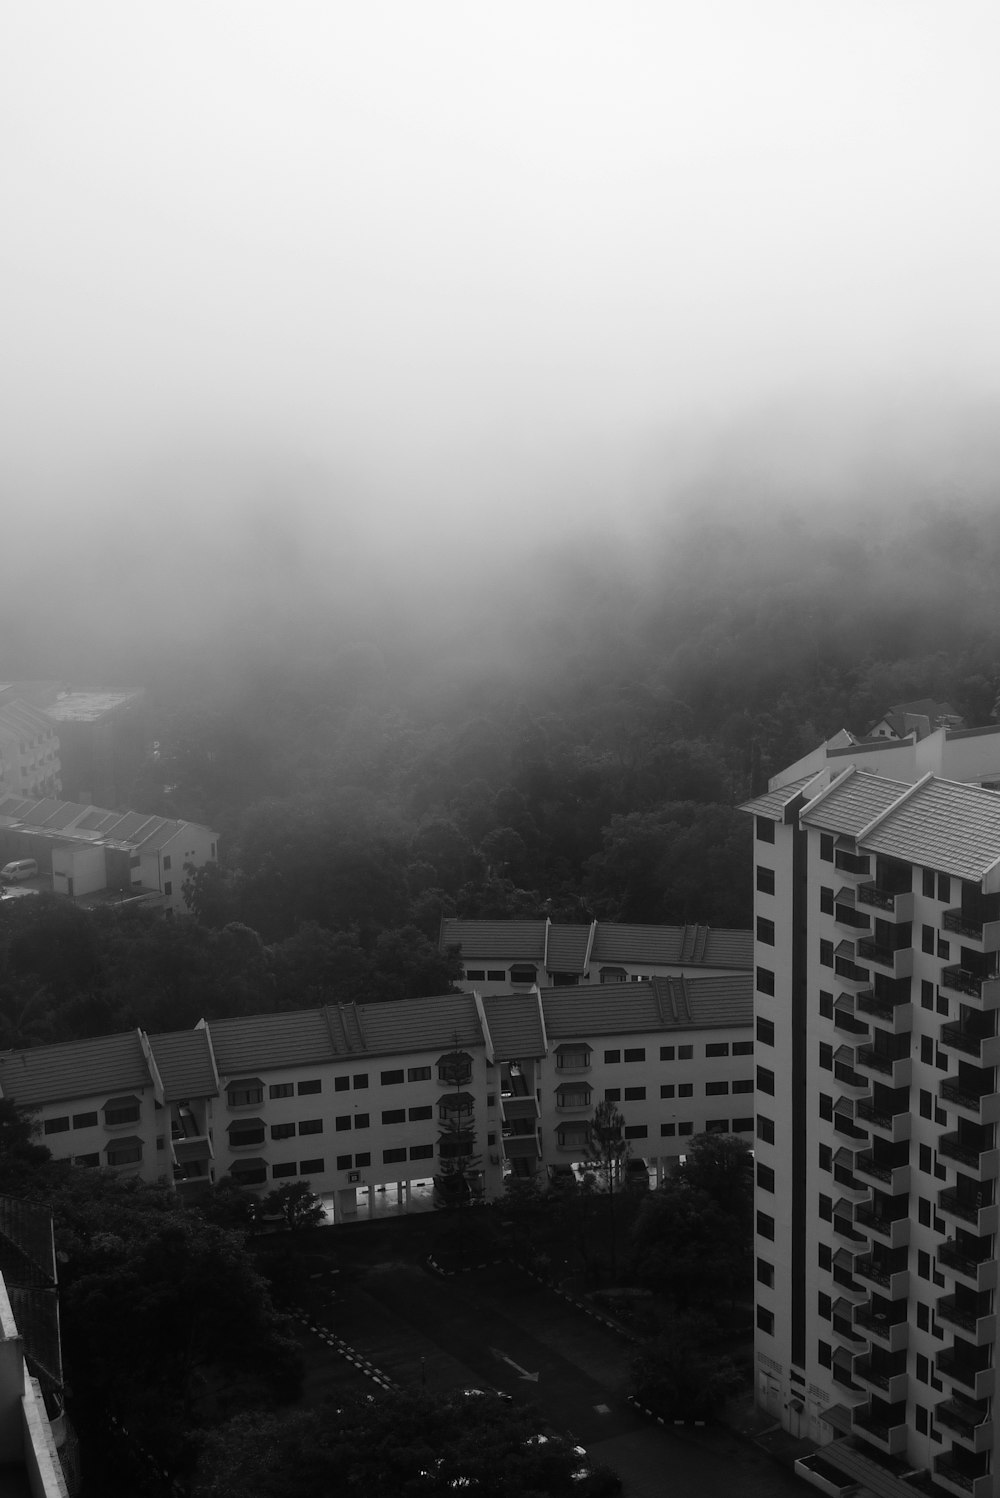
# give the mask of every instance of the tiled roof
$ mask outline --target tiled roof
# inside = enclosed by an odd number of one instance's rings
[[[277,1068],[333,1060],[335,1055],[323,1010],[318,1009],[246,1016],[209,1022],[209,1031],[220,1077],[236,1077],[258,1068]]]
[[[785,806],[815,778],[816,770],[789,783],[768,791],[740,806],[740,810],[769,819],[778,821],[782,820]]]
[[[753,964],[753,933],[749,931],[719,929],[707,927],[678,927],[609,923],[598,923],[592,956],[592,966],[604,962],[622,963],[627,962],[655,965],[699,964],[749,969]]]
[[[641,1032],[654,1032],[669,1028],[713,1027],[752,1024],[752,977],[749,973],[685,979],[658,978],[639,983],[597,985],[544,989],[541,996],[547,1034],[550,1044],[566,1038]]]
[[[550,973],[567,973],[581,975],[587,970],[587,954],[591,929],[588,925],[574,924],[561,925],[553,924],[549,927],[546,958],[546,970]]]
[[[963,783],[931,778],[914,786],[861,843],[864,848],[971,881],[980,881],[987,870],[1000,859],[1000,793]]]
[[[537,996],[533,993],[528,995],[517,994],[485,996],[482,1001],[496,1059],[503,1060],[540,1057],[544,1054],[543,1032]]]
[[[44,1046],[26,1050],[0,1052],[0,1093],[21,1105],[32,1106],[69,1099],[121,1092],[127,1089],[140,1089],[151,1084],[151,1076],[137,1030],[121,1034]]]
[[[800,820],[805,824],[815,826],[827,831],[856,837],[873,819],[890,806],[910,789],[907,784],[851,768],[825,792],[821,794],[803,810]]]
[[[453,919],[444,919],[441,924],[439,946],[442,951],[451,946],[460,946],[463,958],[467,963],[471,960],[532,960],[540,962],[544,956],[546,921],[468,921]]]
[[[49,831],[64,830],[67,834],[91,839],[108,838],[116,842],[150,850],[164,846],[186,828],[193,824],[134,811],[122,813],[97,807],[50,799],[39,801],[24,800],[14,795],[0,797],[0,821],[7,825],[21,823]]]
[[[163,1083],[165,1101],[170,1102],[195,1097],[217,1096],[218,1090],[206,1029],[196,1028],[192,1030],[150,1036],[149,1040],[154,1059]]]
[[[483,1047],[484,1039],[473,996],[469,993],[358,1006],[368,1051],[373,1054],[427,1050],[450,1045]]]

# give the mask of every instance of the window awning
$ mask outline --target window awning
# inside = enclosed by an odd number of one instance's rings
[[[559,1084],[556,1089],[557,1096],[569,1093],[578,1094],[585,1093],[589,1096],[592,1090],[590,1083],[585,1081],[579,1081]]]
[[[207,1137],[196,1138],[196,1139],[176,1141],[173,1145],[174,1157],[177,1163],[187,1163],[195,1161],[208,1160],[214,1158],[211,1144]]]
[[[141,1099],[134,1095],[127,1095],[125,1096],[118,1096],[107,1099],[103,1105],[104,1108],[117,1108],[125,1106],[130,1106],[141,1107]]]
[[[262,1089],[264,1085],[263,1080],[258,1077],[242,1077],[230,1079],[226,1084],[227,1090],[238,1090],[253,1087],[257,1087]]]
[[[587,1042],[566,1042],[560,1044],[555,1048],[556,1054],[571,1053],[589,1052],[592,1048]]]
[[[243,1117],[229,1124],[226,1130],[228,1134],[252,1132],[256,1130],[264,1131],[265,1127],[263,1119],[255,1117]]]
[[[440,1098],[440,1107],[455,1110],[473,1109],[475,1102],[474,1096],[466,1092],[459,1092],[452,1094],[448,1094]]]
[[[259,1157],[251,1157],[234,1160],[231,1164],[230,1171],[233,1175],[256,1173],[267,1170],[266,1160]]]
[[[437,1063],[439,1067],[447,1065],[460,1065],[465,1066],[471,1063],[471,1058],[468,1053],[461,1051],[455,1051],[444,1054],[439,1058]]]
[[[111,1140],[106,1147],[106,1153],[115,1153],[121,1150],[137,1147],[142,1150],[144,1143],[143,1139],[138,1136],[119,1136]]]

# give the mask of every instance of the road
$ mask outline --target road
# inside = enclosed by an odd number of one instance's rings
[[[738,1487],[742,1498],[779,1498],[783,1494],[805,1495],[812,1490],[762,1452],[725,1431],[676,1432],[652,1425],[626,1402],[631,1348],[627,1341],[512,1267],[498,1266],[443,1280],[409,1263],[375,1265],[343,1286],[328,1318],[338,1334],[402,1387],[440,1393],[463,1387],[495,1387],[539,1408],[547,1424],[570,1433],[589,1449],[593,1463],[607,1463],[623,1476],[625,1498],[728,1498]]]

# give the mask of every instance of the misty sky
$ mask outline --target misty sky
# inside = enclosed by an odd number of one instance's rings
[[[927,411],[983,419],[1000,389],[999,7],[913,0],[530,0],[343,0],[6,3],[0,23],[0,312],[3,510],[24,524],[43,500],[79,532],[124,505],[133,517],[113,556],[127,568],[142,515],[168,516],[194,539],[235,509],[281,537],[283,516],[392,532],[393,543],[519,524],[529,534],[596,512],[612,523],[659,498],[724,435],[816,453],[836,465],[851,433],[863,444],[926,442]]]

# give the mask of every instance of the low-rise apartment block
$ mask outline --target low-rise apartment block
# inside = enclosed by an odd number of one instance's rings
[[[60,742],[56,731],[45,715],[22,700],[0,698],[0,796],[9,795],[28,800],[59,794],[62,785],[61,774]]]
[[[751,1134],[753,1077],[750,977],[732,974],[594,987],[571,994],[558,988],[503,995],[458,994],[380,1004],[346,1005],[204,1022],[189,1031],[149,1036],[140,1031],[0,1054],[0,1095],[35,1111],[41,1138],[57,1157],[170,1181],[186,1195],[228,1175],[257,1192],[300,1178],[331,1201],[336,1221],[370,1208],[376,1191],[406,1210],[413,1182],[433,1180],[456,1154],[474,1156],[484,1197],[499,1197],[509,1174],[547,1179],[551,1168],[585,1161],[587,1120],[605,1097],[617,1102],[634,1155],[662,1175],[670,1170],[691,1135],[708,1129]]]
[[[693,925],[678,927],[595,921],[589,924],[554,924],[549,920],[463,920],[447,918],[442,921],[439,938],[440,951],[459,950],[463,963],[462,987],[485,994],[524,990],[537,986],[568,987],[638,982],[655,977],[693,975],[709,976],[751,971],[753,959],[753,932]]]

